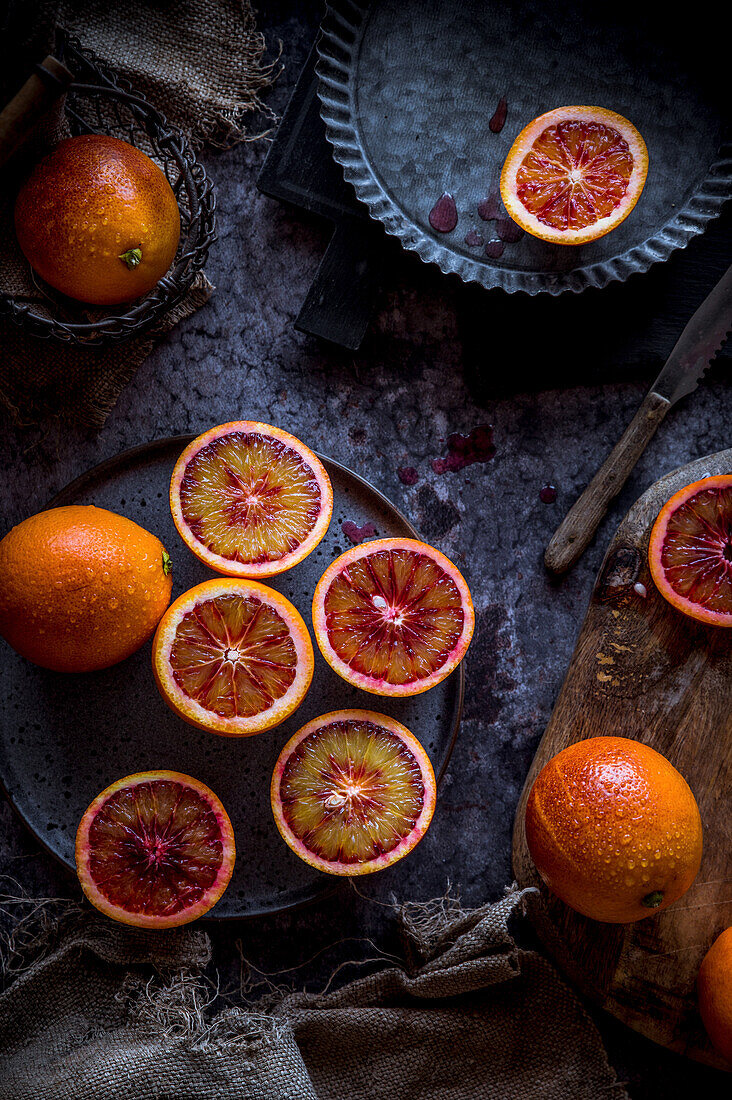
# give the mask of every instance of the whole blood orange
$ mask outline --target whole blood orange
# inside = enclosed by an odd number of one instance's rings
[[[132,145],[110,136],[90,134],[66,139],[37,164],[18,196],[15,208],[15,226],[19,244],[30,264],[48,284],[70,297],[93,304],[114,304],[136,299],[156,285],[174,261],[180,235],[180,218],[177,200],[162,170],[148,157]]]
[[[713,1044],[732,1065],[732,926],[721,933],[710,948],[703,960],[698,974],[697,987],[700,1013],[705,1027]]]
[[[323,872],[351,876],[373,872],[391,865],[412,850],[426,832],[434,811],[437,788],[431,763],[420,743],[401,723],[382,714],[360,710],[344,710],[326,714],[309,722],[286,743],[276,763],[271,784],[271,801],[277,827],[287,844],[300,858]]]
[[[85,895],[100,912],[122,923],[148,929],[163,929],[185,924],[207,913],[224,893],[232,874],[235,858],[235,844],[231,822],[218,797],[203,783],[185,774],[169,771],[152,771],[126,776],[103,790],[89,806],[78,827],[75,849],[77,872]]]
[[[541,115],[524,128],[513,143],[503,167],[500,185],[502,199],[511,218],[527,232],[544,240],[560,244],[582,244],[603,236],[622,222],[634,207],[643,189],[648,169],[648,153],[641,135],[627,119],[605,108],[586,106],[560,107]]]
[[[413,539],[382,539],[356,546],[336,559],[322,576],[315,590],[312,613],[317,642],[325,659],[340,676],[359,688],[378,695],[411,696],[428,690],[452,672],[462,659],[471,641],[475,618],[469,589],[460,572],[447,557],[428,545]]]
[[[576,911],[599,921],[625,923],[636,921],[667,907],[687,891],[699,870],[702,852],[702,826],[696,801],[684,778],[660,753],[637,741],[618,737],[596,737],[572,744],[553,757],[539,773],[528,798],[525,825],[529,850],[538,870],[550,889]]]
[[[169,556],[159,539],[128,518],[97,507],[76,505],[50,509],[30,517],[11,530],[0,542],[0,633],[18,653],[40,666],[62,672],[84,672],[112,666],[137,651],[154,630],[170,599],[172,582]]]
[[[654,524],[649,541],[648,560],[653,579],[660,593],[678,610],[695,619],[712,625],[732,627],[732,474],[704,478],[685,487],[674,495],[662,508]]]
[[[333,504],[332,487],[325,468],[316,455],[297,438],[278,428],[257,422],[241,421],[219,425],[195,439],[183,452],[173,472],[170,489],[170,505],[176,527],[189,548],[207,565],[221,574],[262,579],[278,574],[302,561],[321,542],[330,522]]]
[[[257,582],[231,579],[207,581],[189,590],[173,603],[161,620],[153,641],[153,669],[158,688],[172,710],[191,725],[226,736],[249,736],[280,724],[300,705],[311,684],[314,665],[313,649],[305,623],[295,607],[279,593]]]

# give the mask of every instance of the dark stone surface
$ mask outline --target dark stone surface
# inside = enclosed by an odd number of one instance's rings
[[[510,839],[514,810],[528,766],[561,685],[604,547],[626,509],[657,477],[695,457],[730,446],[729,373],[718,365],[696,393],[668,416],[581,562],[565,580],[551,581],[542,567],[542,552],[555,526],[629,421],[653,375],[649,345],[670,351],[676,335],[728,256],[729,221],[665,266],[624,288],[570,299],[555,313],[544,304],[473,293],[414,261],[390,267],[372,329],[360,353],[346,353],[296,333],[292,325],[327,239],[326,229],[259,195],[254,182],[266,148],[259,142],[206,158],[219,192],[220,237],[207,272],[219,289],[208,306],[175,330],[145,363],[123,393],[104,430],[94,437],[54,423],[19,431],[2,422],[2,530],[39,509],[70,479],[123,448],[160,436],[204,429],[225,420],[247,417],[277,423],[367,477],[464,570],[475,600],[479,626],[467,661],[468,693],[464,720],[432,827],[415,854],[393,868],[295,914],[214,929],[224,978],[238,978],[237,939],[247,959],[266,972],[298,966],[293,982],[318,989],[340,961],[374,958],[373,941],[386,951],[398,948],[389,899],[427,899],[454,882],[469,907],[498,896],[511,878]],[[612,1061],[634,1100],[725,1094],[726,1078],[650,1044],[609,1017],[595,1013]],[[0,808],[0,870],[20,881],[30,894],[70,893],[74,886],[3,804]],[[271,44],[283,38],[287,68],[270,99],[281,110],[314,35],[317,11],[300,12],[283,1],[269,5],[264,24]],[[488,462],[439,476],[430,467],[451,432],[467,433],[478,424],[492,424],[497,454]],[[623,308],[638,298],[648,303],[647,327],[631,348],[623,347]],[[624,348],[615,370],[582,386],[575,379],[580,364],[608,358],[614,346]],[[658,333],[652,305],[670,294],[678,301],[678,324]],[[548,481],[558,487],[557,502],[543,505],[538,492]],[[417,485],[405,486],[396,472],[407,465],[418,469]],[[594,340],[576,346],[577,332],[595,333]],[[115,736],[112,728],[79,736]],[[339,981],[360,971],[347,965]]]

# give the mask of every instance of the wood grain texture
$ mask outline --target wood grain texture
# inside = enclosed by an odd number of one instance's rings
[[[671,406],[668,400],[652,391],[646,395],[641,406],[610,454],[579,498],[572,506],[549,543],[544,558],[546,567],[554,573],[563,573],[575,563],[590,543],[611,501],[620,491]]]
[[[4,164],[16,150],[30,135],[35,126],[65,92],[73,79],[73,74],[53,56],[49,55],[43,61],[40,67],[44,73],[35,72],[31,74],[16,95],[9,101],[0,114],[0,165]]]
[[[732,449],[696,461],[662,478],[637,501],[619,528],[604,560],[563,687],[527,778],[516,815],[513,843],[514,870],[520,885],[540,888],[529,908],[539,936],[558,965],[587,997],[633,1028],[660,1044],[721,1068],[731,1069],[710,1046],[697,1011],[695,982],[700,960],[717,935],[732,922],[732,630],[703,626],[677,612],[656,591],[648,569],[646,553],[651,526],[662,504],[677,490],[704,475],[732,472]],[[527,849],[524,826],[526,801],[533,782],[545,763],[568,744],[597,735],[627,736],[645,742],[667,757],[687,779],[699,804],[704,830],[704,856],[698,877],[686,895],[664,912],[632,925],[606,925],[581,917],[549,893],[537,873]],[[636,582],[646,586],[645,598],[634,589]]]

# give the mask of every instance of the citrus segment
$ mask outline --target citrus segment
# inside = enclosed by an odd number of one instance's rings
[[[198,727],[229,736],[246,736],[277,725],[298,707],[310,685],[314,665],[312,645],[303,620],[292,604],[284,597],[255,581],[211,580],[188,591],[175,602],[160,622],[153,644],[153,667],[158,687],[169,705],[180,717]]]
[[[702,852],[702,827],[698,806],[686,781],[667,759],[645,744],[623,737],[593,737],[571,745],[559,752],[542,768],[530,792],[525,817],[526,837],[530,853],[542,878],[556,895],[578,912],[601,922],[631,923],[664,909],[689,889],[700,867]]]
[[[19,654],[36,664],[59,672],[88,672],[115,665],[139,649],[154,630],[170,600],[172,583],[170,559],[159,539],[129,519],[98,507],[73,505],[46,510],[22,521],[0,541],[0,633]]]
[[[153,771],[125,777],[102,791],[85,812],[76,836],[76,863],[81,886],[90,902],[100,911],[120,922],[146,928],[167,928],[186,923],[206,913],[220,899],[232,875],[235,857],[235,844],[230,820],[217,796],[206,785],[186,775],[167,771]]]
[[[520,133],[508,154],[501,176],[501,196],[510,216],[528,233],[554,243],[577,244],[597,239],[616,227],[630,213],[644,186],[648,165],[646,146],[636,128],[625,118],[604,108],[580,106],[559,108],[537,118]]]
[[[433,769],[423,747],[405,727],[390,717],[368,711],[353,710],[329,713],[308,723],[285,745],[276,764],[271,785],[272,807],[279,832],[294,852],[311,865],[330,874],[349,875],[364,874],[387,867],[411,851],[425,833],[434,812],[436,790]]]
[[[349,682],[369,692],[382,695],[413,695],[429,689],[447,676],[463,658],[473,634],[474,614],[470,593],[460,572],[443,554],[421,542],[408,539],[384,539],[353,548],[334,561],[316,586],[313,604],[313,620],[318,645],[329,664]]]
[[[177,529],[191,550],[209,566],[226,575],[252,577],[274,576],[298,563],[313,550],[325,534],[332,514],[332,489],[325,468],[313,452],[288,432],[260,423],[243,421],[220,425],[196,439],[187,447],[176,464],[171,483],[170,502]]]
[[[664,505],[653,527],[649,542],[648,560],[653,579],[659,591],[677,609],[697,620],[714,625],[732,627],[732,475],[720,475],[702,479],[680,490]]]

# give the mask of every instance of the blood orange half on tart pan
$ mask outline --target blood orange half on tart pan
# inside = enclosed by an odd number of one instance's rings
[[[435,806],[436,786],[433,768],[421,744],[405,726],[386,715],[364,710],[343,710],[320,716],[301,728],[282,749],[273,773],[271,788],[272,807],[277,827],[289,847],[308,864],[329,874],[352,876],[382,870],[407,855],[423,837],[431,821]]]
[[[312,614],[317,642],[325,659],[341,677],[356,687],[382,696],[410,696],[429,690],[450,674],[463,658],[472,638],[475,620],[471,595],[462,574],[444,554],[415,539],[385,539],[357,546],[340,556],[326,571],[315,589]]]
[[[170,506],[178,532],[195,555],[211,568],[226,575],[264,579],[283,572],[302,561],[322,540],[332,516],[333,496],[330,480],[320,459],[297,438],[279,428],[257,422],[241,421],[219,425],[193,440],[178,459],[170,484]]]
[[[211,789],[193,777],[173,771],[151,771],[130,775],[110,785],[96,797],[86,811],[77,830],[75,850],[77,871],[84,894],[99,911],[122,923],[149,929],[163,929],[185,924],[206,914],[222,896],[232,876],[236,852],[232,825],[221,802]]]
[[[508,213],[523,230],[550,243],[577,245],[598,239],[617,227],[632,211],[643,189],[648,171],[648,154],[645,143],[635,126],[616,112],[599,107],[572,106],[555,109],[541,115],[524,128],[511,146],[502,171],[500,184],[501,196]]]

